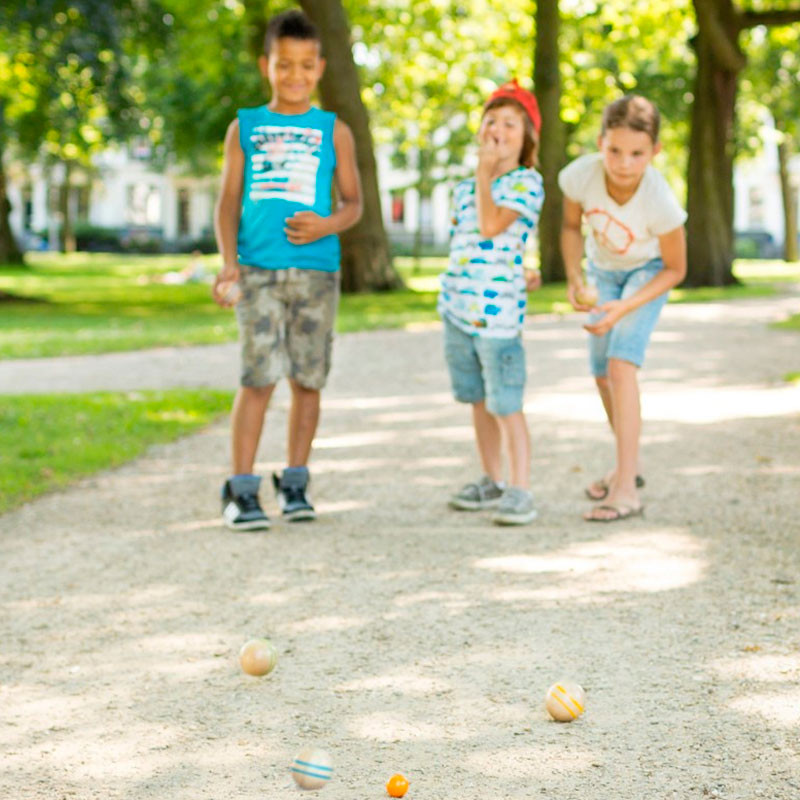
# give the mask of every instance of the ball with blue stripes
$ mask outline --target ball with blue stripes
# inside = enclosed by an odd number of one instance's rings
[[[292,776],[300,788],[312,790],[322,788],[330,781],[333,771],[332,760],[330,756],[325,750],[313,747],[304,749],[295,757],[291,767]]]

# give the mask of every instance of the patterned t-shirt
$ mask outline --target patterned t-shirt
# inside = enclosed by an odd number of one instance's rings
[[[490,188],[495,205],[515,210],[519,215],[505,230],[488,240],[480,235],[475,196],[476,183],[474,177],[456,184],[453,199],[454,209],[448,270],[440,276],[441,288],[438,304],[439,314],[469,334],[497,338],[512,338],[518,335],[523,325],[527,298],[523,266],[523,258],[526,242],[537,224],[544,196],[542,177],[535,169],[520,167],[495,179]]]

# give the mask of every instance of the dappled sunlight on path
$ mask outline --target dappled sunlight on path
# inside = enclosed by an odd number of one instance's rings
[[[438,328],[340,336],[312,467],[311,495],[321,515],[314,525],[284,525],[265,480],[261,495],[275,526],[264,534],[233,534],[219,525],[219,491],[226,470],[228,431],[225,422],[0,518],[0,708],[1,797],[35,800],[68,797],[129,800],[219,798],[282,800],[299,796],[286,766],[302,745],[319,743],[333,754],[336,775],[324,793],[328,800],[379,797],[388,776],[399,770],[412,780],[408,798],[499,800],[554,796],[592,800],[792,798],[799,795],[800,558],[797,496],[800,471],[800,397],[780,379],[797,364],[797,337],[765,328],[777,312],[764,303],[669,307],[643,373],[645,517],[614,525],[589,525],[581,521],[584,486],[606,470],[612,456],[611,440],[584,364],[584,336],[577,317],[530,319],[525,334],[530,377],[525,400],[533,443],[533,483],[541,517],[530,527],[495,529],[484,515],[448,511],[447,495],[477,473],[468,409],[450,401]],[[158,353],[139,377],[217,382],[230,387],[235,351],[227,347],[180,352],[181,368],[169,376],[170,353]],[[571,726],[551,722],[542,705],[549,684],[570,677],[587,689],[587,713]],[[257,465],[264,475],[282,467],[289,393],[277,391]],[[266,679],[243,675],[235,656],[245,639],[266,634],[279,648],[278,666]],[[133,360],[108,380],[133,380]],[[100,383],[87,361],[73,375]],[[97,370],[121,364],[105,356]]]

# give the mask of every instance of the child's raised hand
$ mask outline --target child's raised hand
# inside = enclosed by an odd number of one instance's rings
[[[480,133],[478,156],[478,171],[492,172],[501,158],[501,155],[498,144],[494,138],[488,131],[485,130]]]
[[[284,230],[290,243],[299,245],[310,243],[328,234],[328,218],[319,215],[311,211],[301,211],[286,220],[286,226]]]
[[[626,312],[626,307],[624,301],[620,300],[611,300],[595,308],[595,310],[604,312],[604,316],[592,323],[584,324],[584,329],[596,336],[603,336],[613,327]]]

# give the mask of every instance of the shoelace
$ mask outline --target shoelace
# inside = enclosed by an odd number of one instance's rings
[[[242,511],[245,512],[260,510],[260,507],[257,496],[252,494],[245,494],[237,497],[237,503]]]
[[[287,503],[302,503],[306,505],[307,501],[304,494],[304,489],[299,487],[282,487],[281,491],[284,495],[285,499]]]

